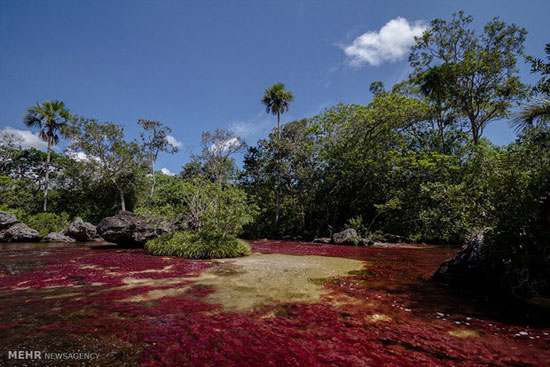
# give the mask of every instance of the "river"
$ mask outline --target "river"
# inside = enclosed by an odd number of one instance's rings
[[[203,261],[151,256],[141,249],[124,249],[105,243],[47,244],[0,244],[0,365],[77,366],[454,366],[550,366],[550,330],[522,311],[464,296],[428,281],[441,262],[457,250],[423,245],[394,245],[355,247],[261,240],[250,243],[254,254],[248,258]],[[17,358],[16,351],[32,352],[23,360]]]

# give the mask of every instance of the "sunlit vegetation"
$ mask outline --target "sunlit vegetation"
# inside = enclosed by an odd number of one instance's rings
[[[122,125],[71,114],[62,102],[45,101],[29,109],[23,123],[38,130],[48,145],[47,152],[21,148],[16,136],[5,133],[0,137],[0,206],[43,234],[59,230],[75,216],[94,223],[123,210],[156,217],[173,226],[175,230],[147,244],[152,254],[205,258],[244,255],[246,246],[236,238],[326,238],[346,228],[354,228],[364,243],[371,243],[390,233],[421,243],[459,245],[471,232],[488,227],[495,229],[488,239],[489,267],[500,290],[523,297],[550,295],[548,273],[550,165],[549,161],[548,86],[548,60],[526,56],[526,61],[541,79],[534,87],[523,84],[517,69],[523,58],[524,29],[494,18],[478,33],[473,32],[471,17],[461,12],[446,20],[436,18],[412,48],[409,59],[413,71],[408,79],[387,89],[381,82],[371,83],[372,100],[365,104],[337,104],[311,116],[284,124],[280,121],[296,98],[281,82],[267,88],[261,101],[268,113],[277,116],[277,125],[266,138],[247,144],[232,132],[220,129],[203,133],[200,148],[174,177],[158,171],[156,164],[159,155],[176,153],[178,149],[170,141],[171,128],[164,123],[142,119],[136,122],[141,134],[137,140],[129,140]],[[506,146],[495,146],[483,134],[488,125],[499,119],[506,119],[518,127],[518,140]],[[51,150],[60,139],[67,139],[68,150],[60,154]],[[245,153],[242,167],[236,162],[237,153]]]

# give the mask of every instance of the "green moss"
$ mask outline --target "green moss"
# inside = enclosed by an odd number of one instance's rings
[[[250,254],[250,248],[246,242],[233,236],[217,237],[206,236],[205,233],[188,231],[168,233],[147,242],[145,246],[151,255],[164,256],[175,256],[193,259],[227,258],[245,256]]]

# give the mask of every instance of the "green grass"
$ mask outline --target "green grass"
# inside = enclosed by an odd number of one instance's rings
[[[151,255],[164,256],[174,256],[195,259],[228,258],[245,256],[250,254],[250,248],[246,242],[237,238],[232,236],[228,236],[221,238],[211,238],[207,239],[198,232],[188,231],[167,233],[147,242],[145,246]]]

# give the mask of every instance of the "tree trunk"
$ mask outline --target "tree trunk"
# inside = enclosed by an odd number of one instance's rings
[[[279,213],[280,199],[279,180],[280,179],[277,179],[276,188],[276,205],[275,222],[275,226],[277,226],[279,218]]]
[[[150,192],[149,201],[151,202],[153,198],[154,191],[156,183],[155,165],[154,161],[152,164],[152,184]]]
[[[276,204],[275,223],[275,227],[277,227],[278,222],[279,218],[280,204],[280,173],[278,170],[277,175],[275,188],[276,194]],[[280,143],[281,134],[280,129],[280,113],[278,110],[277,114],[278,122],[278,142]],[[276,162],[277,160],[277,166],[279,166],[279,151],[277,151],[277,157]],[[277,150],[279,150],[279,146]]]
[[[123,191],[121,187],[119,187],[120,196],[121,206],[121,211],[126,211],[125,202],[124,192]]]
[[[478,125],[475,121],[470,118],[472,133],[473,141],[475,146],[477,146],[479,141],[480,136],[480,129]]]
[[[49,186],[49,170],[51,155],[51,141],[48,137],[48,142],[47,157],[46,164],[45,181],[45,185],[43,197],[43,211],[46,212],[47,210],[47,198]]]
[[[277,114],[278,122],[278,137],[280,140],[281,135],[280,124],[280,113],[278,110]]]

